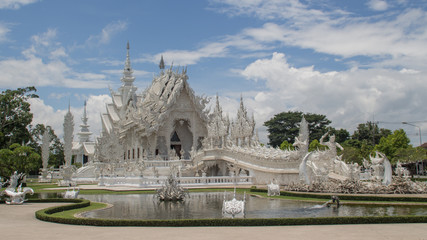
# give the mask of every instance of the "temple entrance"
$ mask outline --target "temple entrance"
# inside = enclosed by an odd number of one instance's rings
[[[174,125],[174,129],[171,135],[170,144],[170,149],[171,149],[175,150],[176,154],[179,158],[185,159],[189,159],[190,155],[190,152],[193,145],[193,135],[191,131],[190,130],[190,125],[188,120],[178,119],[180,120],[175,120]]]

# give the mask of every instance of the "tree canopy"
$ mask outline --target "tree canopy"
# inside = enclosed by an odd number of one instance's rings
[[[360,124],[358,126],[351,137],[353,140],[357,140],[361,142],[364,142],[369,145],[374,146],[379,143],[381,138],[389,136],[392,132],[391,130],[382,128],[379,128],[377,123],[368,121],[368,122]]]
[[[396,152],[400,149],[405,149],[409,147],[410,140],[403,129],[399,129],[394,131],[393,134],[389,135],[386,137],[382,137],[378,145],[375,146],[375,150],[379,151],[385,154],[389,159],[390,160],[396,160]]]
[[[26,143],[30,141],[31,137],[28,126],[32,121],[33,115],[30,111],[30,104],[27,100],[30,98],[37,98],[38,96],[32,92],[36,92],[36,87],[27,87],[25,88],[19,88],[15,90],[7,90],[3,91],[0,95],[0,149],[4,148],[8,148],[11,144],[16,143]]]
[[[328,125],[332,122],[327,119],[325,115],[309,113],[297,112],[289,111],[277,114],[271,119],[265,122],[263,126],[266,126],[269,133],[268,137],[269,139],[269,143],[272,147],[276,147],[281,145],[285,141],[291,144],[294,143],[294,137],[298,136],[299,130],[299,124],[301,121],[303,114],[309,126],[309,130],[310,142],[315,139],[320,139],[321,136],[328,131]]]
[[[9,148],[5,149],[0,149],[0,176],[4,176],[7,177],[11,175],[14,171],[18,171],[20,173],[31,174],[37,174],[41,164],[41,159],[39,154],[35,152],[33,148],[29,146],[22,146],[16,143],[10,146]]]

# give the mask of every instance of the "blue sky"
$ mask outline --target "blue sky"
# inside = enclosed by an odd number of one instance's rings
[[[141,92],[150,84],[154,74],[158,73],[158,61],[163,54],[167,65],[188,66],[189,83],[198,95],[213,96],[218,93],[223,109],[233,118],[236,114],[239,99],[242,94],[249,112],[254,114],[262,141],[267,142],[265,128],[261,125],[275,114],[290,110],[325,114],[336,128],[346,128],[351,134],[360,122],[379,121],[380,127],[392,129],[404,128],[414,145],[419,145],[418,127],[399,124],[403,121],[410,122],[420,127],[423,133],[427,130],[427,86],[426,82],[427,56],[427,1],[391,0],[344,1],[324,0],[236,0],[136,1],[83,0],[69,1],[47,0],[0,0],[0,90],[36,85],[40,99],[31,101],[35,122],[53,126],[58,134],[62,134],[63,117],[70,101],[78,132],[84,99],[88,101],[89,124],[96,136],[101,128],[99,114],[105,111],[104,104],[110,101],[108,87],[118,89],[126,53],[126,42],[130,42],[131,59],[136,78],[135,84]]]

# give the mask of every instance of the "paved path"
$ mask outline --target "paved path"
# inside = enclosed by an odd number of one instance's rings
[[[427,240],[427,224],[383,224],[361,225],[337,225],[315,226],[292,226],[258,227],[187,227],[183,228],[165,227],[97,227],[66,225],[40,221],[36,219],[34,215],[35,211],[55,205],[60,205],[57,203],[26,203],[23,205],[15,206],[0,204],[0,233],[1,239],[50,239],[65,240],[74,239],[115,240],[124,239],[128,240],[139,239],[148,239],[177,240],[184,239],[188,240],[233,239],[293,239],[303,240],[306,239],[315,240],[329,239],[340,240],[338,239],[353,240],[385,239],[390,240],[394,239]]]

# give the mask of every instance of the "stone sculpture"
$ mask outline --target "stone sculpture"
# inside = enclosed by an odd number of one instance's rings
[[[161,188],[156,190],[157,192],[157,196],[160,201],[183,201],[188,194],[188,191],[185,189],[181,187],[176,178],[177,171],[173,168],[172,167],[169,176]]]
[[[32,188],[27,187],[21,188],[22,183],[20,183],[26,175],[22,173],[18,174],[16,170],[13,175],[10,178],[9,182],[9,186],[4,190],[2,194],[6,195],[7,199],[5,201],[6,204],[11,205],[18,205],[22,204],[26,201],[25,196],[27,194],[34,194],[34,192]]]
[[[71,188],[67,188],[67,191],[63,194],[63,198],[68,199],[76,199],[78,197],[80,190],[81,189],[77,188],[77,191],[75,187]]]
[[[399,160],[396,164],[395,172],[398,177],[402,177],[406,178],[410,177],[410,175],[409,170],[402,166],[401,162]]]
[[[268,194],[266,195],[271,196],[280,196],[280,187],[274,179],[273,179],[270,184],[267,185],[268,190]]]
[[[373,170],[373,178],[378,180],[382,180],[382,184],[385,185],[390,185],[392,180],[392,170],[391,165],[385,154],[376,151],[375,156],[370,155],[371,167]]]

